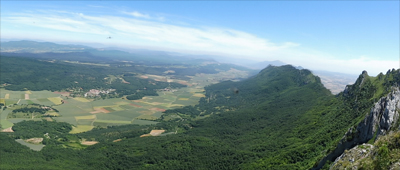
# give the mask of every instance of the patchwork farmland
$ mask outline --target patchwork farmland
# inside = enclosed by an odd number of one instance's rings
[[[11,128],[13,124],[25,120],[42,120],[33,117],[31,119],[18,117],[14,118],[7,117],[17,105],[39,104],[41,105],[50,106],[59,112],[45,113],[54,116],[43,118],[47,120],[71,123],[74,127],[70,133],[79,133],[91,130],[97,126],[104,127],[117,125],[130,124],[148,125],[157,123],[155,120],[161,117],[165,110],[177,108],[189,105],[193,105],[197,104],[201,97],[204,97],[204,86],[205,86],[225,80],[238,78],[247,76],[247,74],[240,75],[237,70],[232,69],[228,71],[215,74],[199,74],[195,76],[190,76],[191,80],[187,81],[172,79],[166,76],[150,75],[139,75],[138,77],[145,79],[151,79],[155,81],[175,82],[188,85],[188,87],[177,89],[164,89],[157,92],[159,96],[146,96],[139,100],[128,100],[124,98],[100,99],[91,99],[80,97],[69,97],[69,92],[32,91],[10,91],[0,88],[0,103],[5,104],[8,108],[4,110],[0,108],[0,119],[1,129]]]

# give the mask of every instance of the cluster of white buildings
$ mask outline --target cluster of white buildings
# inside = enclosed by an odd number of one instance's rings
[[[170,88],[165,88],[163,89],[159,89],[159,91],[163,91],[166,92],[164,91],[170,92],[174,92],[178,90],[168,89]]]
[[[84,97],[96,97],[103,93],[104,94],[108,94],[116,90],[114,89],[103,90],[91,89],[90,91],[84,94]]]

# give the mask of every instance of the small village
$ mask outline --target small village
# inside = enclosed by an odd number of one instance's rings
[[[95,89],[91,89],[91,91],[90,89],[88,93],[87,91],[84,95],[84,97],[97,97],[101,95],[99,94],[108,94],[116,90],[116,89],[100,90]]]

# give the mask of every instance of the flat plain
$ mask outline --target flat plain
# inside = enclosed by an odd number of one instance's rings
[[[187,81],[182,80],[172,79],[167,76],[151,75],[139,75],[138,77],[146,79],[151,79],[155,81],[175,82],[187,85],[187,87],[176,89],[164,89],[157,92],[159,96],[146,96],[139,100],[128,100],[124,98],[98,99],[92,99],[81,97],[68,97],[69,92],[33,91],[11,91],[0,88],[0,103],[5,103],[5,105],[10,107],[5,110],[0,110],[0,117],[1,129],[5,129],[11,127],[15,123],[25,120],[42,120],[37,118],[7,118],[8,114],[14,109],[12,105],[24,105],[36,103],[41,105],[50,106],[58,110],[58,116],[54,114],[51,120],[70,123],[74,126],[71,133],[79,133],[91,130],[94,127],[99,126],[104,127],[116,125],[131,124],[137,124],[141,125],[156,124],[156,119],[160,118],[165,110],[183,107],[184,106],[197,104],[201,97],[204,97],[204,87],[224,80],[233,79],[240,77],[247,77],[246,73],[233,69],[215,74],[198,74],[195,76],[190,76],[191,80]]]

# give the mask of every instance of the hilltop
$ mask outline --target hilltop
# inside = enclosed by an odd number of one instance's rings
[[[22,168],[27,165],[34,166],[51,162],[48,166],[56,169],[65,167],[81,169],[116,169],[120,168],[153,169],[188,169],[192,168],[203,169],[304,169],[330,167],[326,163],[341,155],[340,151],[343,147],[337,147],[344,141],[356,140],[358,135],[349,129],[354,129],[365,117],[377,103],[392,93],[394,88],[400,83],[400,70],[389,70],[385,75],[381,74],[376,77],[369,76],[366,71],[362,73],[354,84],[347,86],[345,90],[337,95],[333,95],[322,84],[320,78],[314,75],[308,69],[298,69],[290,65],[270,66],[262,70],[256,75],[241,81],[226,81],[205,87],[205,96],[201,98],[198,104],[170,110],[166,110],[160,118],[158,124],[145,126],[129,125],[104,128],[97,128],[88,132],[76,134],[69,134],[55,142],[46,141],[46,146],[41,152],[33,152],[26,148],[9,144],[3,146],[12,145],[16,151],[10,151],[1,145],[0,152],[4,157],[2,169],[15,168]],[[66,147],[82,140],[99,141],[97,144],[76,149]],[[139,137],[150,132],[152,130],[165,130],[164,135],[158,136]],[[17,166],[12,163],[16,158],[25,155],[30,155]],[[5,141],[12,142],[4,134],[0,134]],[[345,147],[349,149],[360,142],[356,142]]]

